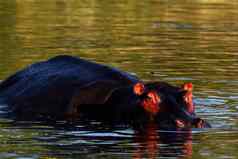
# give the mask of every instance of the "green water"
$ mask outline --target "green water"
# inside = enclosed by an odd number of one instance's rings
[[[151,127],[143,135],[129,128],[119,128],[113,129],[107,128],[99,123],[86,124],[82,123],[75,127],[66,128],[62,126],[54,127],[40,123],[14,123],[5,119],[0,119],[0,158],[9,159],[70,158],[174,158],[221,159],[225,158],[232,159],[238,158],[238,27],[238,1],[234,0],[151,0],[143,1],[129,0],[103,0],[99,1],[93,0],[0,0],[0,80],[4,79],[11,74],[29,64],[61,54],[73,55],[116,67],[135,74],[146,81],[154,80],[165,81],[175,85],[179,85],[185,82],[192,82],[195,87],[195,101],[197,114],[212,123],[213,129],[201,131],[194,130],[186,133],[162,132]]]

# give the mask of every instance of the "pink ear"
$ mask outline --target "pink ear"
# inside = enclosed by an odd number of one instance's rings
[[[134,93],[137,95],[142,95],[144,93],[145,89],[145,87],[143,83],[136,83],[133,88]]]
[[[188,91],[188,92],[192,92],[193,88],[193,84],[191,83],[186,83],[182,85],[182,89]]]

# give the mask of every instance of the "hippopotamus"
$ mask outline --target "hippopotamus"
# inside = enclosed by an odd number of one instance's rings
[[[48,60],[39,62],[31,65],[17,72],[9,77],[0,84],[0,105],[6,105],[9,115],[17,119],[47,119],[56,120],[60,119],[69,120],[75,120],[84,118],[114,122],[121,121],[131,123],[129,122],[143,123],[151,121],[155,122],[159,125],[167,125],[173,127],[193,127],[202,128],[211,126],[206,121],[196,116],[192,99],[192,91],[193,87],[191,83],[186,83],[180,87],[173,86],[164,82],[144,82],[135,76],[112,67],[90,61],[77,57],[65,55],[59,55]]]

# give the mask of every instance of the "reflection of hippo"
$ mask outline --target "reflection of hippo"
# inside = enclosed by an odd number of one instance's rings
[[[133,155],[134,157],[138,159],[143,158],[153,158],[168,157],[178,157],[178,158],[182,156],[187,158],[191,158],[193,150],[192,149],[192,132],[191,128],[186,128],[181,131],[180,129],[173,131],[158,131],[156,130],[160,129],[157,124],[151,122],[151,123],[143,125],[143,127],[138,128],[140,129],[135,129],[135,133],[134,142],[138,143],[139,145],[140,146],[136,146],[136,150]]]
[[[169,125],[173,125],[181,127],[187,126],[204,127],[210,126],[206,122],[195,116],[192,100],[192,84],[186,84],[181,88],[171,86],[165,83],[156,82],[144,84],[136,77],[124,72],[117,70],[113,68],[87,61],[82,59],[69,56],[58,56],[47,61],[36,63],[22,70],[11,76],[0,84],[0,100],[1,104],[8,105],[12,114],[16,117],[22,119],[69,119],[83,117],[99,119],[110,121],[146,122],[152,120]]]

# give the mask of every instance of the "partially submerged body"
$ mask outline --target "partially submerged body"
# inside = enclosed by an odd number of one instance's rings
[[[7,105],[11,113],[10,114],[18,119],[51,119],[55,120],[62,119],[68,119],[72,120],[76,119],[85,118],[116,122],[120,121],[125,122],[132,122],[141,123],[153,121],[159,124],[165,124],[177,127],[209,127],[209,124],[195,115],[192,97],[192,84],[186,84],[181,87],[175,87],[163,82],[155,82],[145,83],[136,77],[122,71],[106,66],[78,58],[67,56],[58,56],[47,61],[40,62],[32,65],[14,74],[0,84],[0,103]]]

